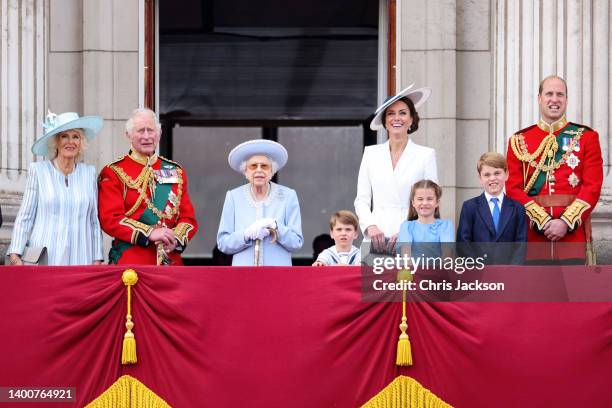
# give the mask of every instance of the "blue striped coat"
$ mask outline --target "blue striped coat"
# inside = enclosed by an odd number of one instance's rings
[[[74,171],[67,176],[53,166],[51,161],[30,163],[27,184],[20,209],[16,218],[10,246],[7,253],[22,254],[26,246],[47,246],[49,265],[80,265],[91,264],[96,260],[103,260],[102,236],[97,211],[97,187],[95,166],[78,163]]]

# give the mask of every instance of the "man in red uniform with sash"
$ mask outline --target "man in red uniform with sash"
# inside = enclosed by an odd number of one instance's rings
[[[508,196],[522,203],[530,220],[528,260],[549,260],[586,259],[589,264],[594,263],[591,241],[590,215],[599,199],[603,178],[603,163],[601,149],[597,132],[586,126],[569,122],[565,118],[567,103],[567,85],[561,77],[551,76],[541,81],[538,96],[541,117],[537,124],[519,131],[510,138],[507,155],[509,177],[506,186]]]
[[[106,233],[114,238],[109,255],[110,264],[182,264],[180,254],[197,231],[197,224],[193,207],[188,194],[186,173],[178,164],[155,154],[161,135],[161,127],[154,111],[147,109],[136,109],[126,124],[126,135],[131,143],[131,149],[128,154],[104,167],[99,176],[99,216],[102,228]]]

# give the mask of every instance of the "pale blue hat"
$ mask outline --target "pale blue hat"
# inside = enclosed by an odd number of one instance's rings
[[[287,163],[288,157],[287,150],[280,144],[271,140],[261,139],[257,139],[244,142],[232,149],[228,156],[228,161],[231,168],[240,173],[241,173],[240,166],[242,162],[246,161],[251,157],[255,155],[261,155],[266,156],[275,161],[278,165],[278,171]]]
[[[43,125],[45,132],[43,136],[39,137],[32,147],[31,152],[36,155],[46,156],[49,154],[48,149],[48,142],[51,137],[59,133],[72,129],[83,129],[83,130],[88,141],[92,140],[100,131],[103,126],[103,119],[98,116],[86,116],[80,117],[76,112],[66,112],[58,115],[49,111],[47,116]]]
[[[413,83],[395,95],[389,98],[380,106],[376,110],[374,118],[371,122],[370,127],[373,130],[384,130],[384,120],[382,115],[386,108],[393,104],[395,102],[404,97],[408,97],[413,103],[416,110],[428,99],[431,94],[431,89],[426,87],[410,90],[415,85]]]

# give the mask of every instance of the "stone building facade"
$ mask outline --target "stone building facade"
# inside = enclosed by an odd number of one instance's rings
[[[553,73],[567,78],[569,91],[568,119],[590,125],[599,131],[603,150],[605,179],[602,197],[594,214],[594,235],[599,244],[600,258],[611,258],[604,242],[612,240],[612,183],[610,179],[610,129],[612,125],[612,82],[610,78],[612,31],[610,25],[612,10],[609,0],[397,0],[397,54],[396,76],[398,89],[412,82],[432,87],[433,95],[422,111],[423,127],[415,136],[416,141],[436,148],[441,182],[444,188],[443,217],[456,219],[463,200],[480,192],[474,167],[478,156],[487,149],[504,152],[508,137],[515,131],[537,121],[537,87],[540,79]],[[144,0],[0,0],[0,201],[5,221],[0,231],[0,255],[6,250],[25,183],[29,163],[35,159],[28,150],[41,130],[39,125],[48,108],[55,112],[76,111],[85,115],[102,115],[106,124],[100,136],[91,144],[85,160],[100,167],[126,151],[128,144],[123,135],[123,126],[132,109],[144,102]]]

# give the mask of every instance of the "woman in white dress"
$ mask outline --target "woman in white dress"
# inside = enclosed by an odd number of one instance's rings
[[[411,187],[416,182],[423,179],[438,180],[435,153],[434,149],[415,144],[409,136],[418,129],[419,121],[417,110],[427,99],[432,91],[428,88],[412,89],[412,85],[385,101],[376,111],[370,126],[373,130],[387,129],[388,138],[385,143],[365,147],[358,178],[357,195],[354,203],[364,237],[364,241],[371,241],[375,251],[393,251],[401,223],[407,219]]]
[[[45,132],[32,147],[32,151],[35,155],[48,156],[48,160],[30,163],[27,182],[21,206],[16,218],[10,246],[7,251],[11,265],[23,265],[21,257],[27,246],[34,248],[46,247],[49,265],[73,265],[100,264],[103,260],[102,238],[97,209],[97,177],[95,167],[80,161],[86,142],[96,136],[103,127],[103,119],[97,116],[79,117],[76,113],[68,112],[57,115],[50,112],[43,126]]]

